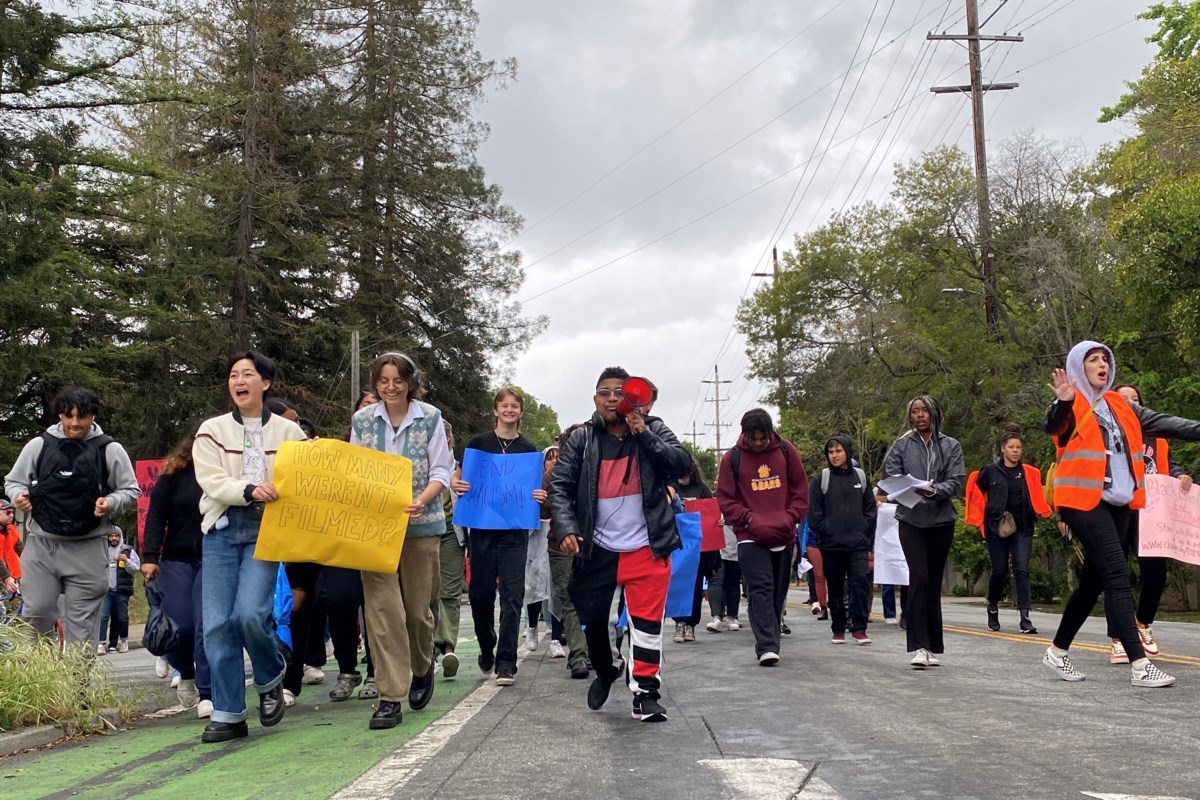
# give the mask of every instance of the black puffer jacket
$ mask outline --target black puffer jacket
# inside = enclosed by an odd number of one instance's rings
[[[577,533],[583,537],[581,557],[590,557],[596,516],[600,450],[600,439],[605,433],[605,423],[599,413],[595,413],[590,423],[575,430],[562,446],[550,480],[550,504],[553,523],[560,540],[567,535]],[[651,550],[656,558],[664,558],[681,546],[666,488],[670,479],[689,472],[692,465],[691,458],[667,426],[657,418],[648,418],[643,433],[633,437],[641,481],[641,494]]]

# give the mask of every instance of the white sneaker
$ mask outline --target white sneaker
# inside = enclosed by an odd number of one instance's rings
[[[525,646],[528,651],[532,652],[536,651],[538,642],[538,633],[536,628],[532,627],[527,627],[525,634]]]
[[[182,679],[176,689],[176,695],[180,705],[187,709],[196,706],[200,700],[198,691],[194,680]]]
[[[549,646],[549,654],[552,659],[561,659],[567,657],[567,653],[560,641],[551,639]]]
[[[171,680],[170,684],[171,688],[178,688],[181,681],[181,677],[179,671],[174,671]]]
[[[1176,679],[1164,672],[1151,662],[1147,660],[1141,668],[1132,669],[1131,685],[1135,687],[1158,688],[1168,687],[1174,684]]]
[[[927,666],[934,667],[940,666],[940,662],[934,654],[930,651],[926,650],[926,654]]]
[[[711,621],[705,626],[707,631],[714,633],[718,633],[729,630],[728,624],[721,617],[713,617]]]
[[[1139,622],[1138,631],[1144,651],[1147,656],[1156,656],[1160,654],[1160,649],[1149,626],[1142,627]]]
[[[168,660],[162,657],[157,657],[155,664],[155,673],[158,678],[166,678],[170,670]]]
[[[931,655],[928,650],[920,647],[914,654],[910,662],[911,666],[916,669],[924,669],[925,667],[930,666],[930,660]]]
[[[1074,668],[1069,659],[1069,655],[1064,653],[1061,657],[1057,655],[1049,647],[1042,658],[1042,663],[1054,670],[1062,680],[1070,682],[1079,682],[1085,679],[1085,674]]]
[[[285,707],[290,707],[294,706],[296,701],[294,693],[287,689],[283,689],[283,695]]]
[[[898,625],[898,620],[894,617],[885,617],[884,622],[888,625]]]
[[[740,625],[739,621],[736,617],[728,621],[728,631],[737,631],[740,629]]]
[[[1114,639],[1111,646],[1109,658],[1111,664],[1129,664],[1130,660],[1122,642],[1118,639]]]
[[[107,654],[107,649],[105,643],[101,643],[97,645],[96,653],[99,657]]]
[[[213,704],[211,700],[200,700],[196,707],[197,718],[202,719],[210,719],[213,712]]]
[[[118,653],[127,653],[129,649],[127,638],[119,638],[116,649]]]
[[[311,665],[305,665],[303,673],[302,683],[306,685],[316,685],[323,684],[325,679],[325,674],[322,669]]]
[[[780,659],[779,655],[773,652],[765,652],[758,657],[758,663],[762,666],[767,667],[776,665]]]

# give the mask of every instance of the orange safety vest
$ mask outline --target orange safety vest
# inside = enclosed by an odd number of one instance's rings
[[[1065,447],[1057,447],[1058,461],[1052,480],[1053,501],[1056,508],[1066,508],[1086,511],[1096,508],[1101,501],[1105,480],[1106,453],[1099,423],[1082,393],[1077,392],[1073,405],[1076,429]],[[1118,393],[1110,391],[1104,397],[1124,435],[1130,453],[1144,454],[1144,447],[1141,426],[1133,410]],[[1130,458],[1135,490],[1129,508],[1139,509],[1145,506],[1144,458]]]
[[[977,527],[980,531],[981,536],[985,536],[984,525],[984,515],[987,499],[986,494],[977,486],[978,471],[973,471],[968,478],[966,486],[964,524],[968,526]],[[1023,468],[1026,486],[1033,509],[1038,516],[1049,517],[1053,512],[1043,496],[1041,471],[1035,467],[1024,463]]]
[[[0,528],[0,560],[4,561],[12,577],[19,580],[22,576],[20,561],[16,551],[16,546],[19,540],[19,534],[16,527],[11,524],[4,528]]]

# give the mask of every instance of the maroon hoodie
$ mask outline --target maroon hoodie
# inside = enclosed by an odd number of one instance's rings
[[[796,541],[796,526],[804,519],[808,509],[808,481],[803,464],[794,445],[784,440],[772,431],[770,442],[762,452],[758,453],[751,449],[744,436],[740,436],[736,448],[740,453],[736,486],[732,460],[733,451],[726,453],[720,464],[717,492],[719,507],[727,522],[732,528],[738,541],[753,541],[771,548],[789,545]]]

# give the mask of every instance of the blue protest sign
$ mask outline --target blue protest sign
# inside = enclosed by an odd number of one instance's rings
[[[542,488],[543,466],[543,455],[539,453],[505,454],[491,454],[468,447],[464,452],[462,467],[462,479],[471,485],[471,489],[456,501],[452,524],[469,528],[508,530],[534,530],[540,527],[540,505],[532,498],[532,491]]]
[[[701,516],[699,512],[690,512],[675,515],[676,526],[682,541],[682,547],[671,555],[671,576],[668,590],[664,617],[688,617],[692,616],[695,587],[699,566],[702,536]]]

